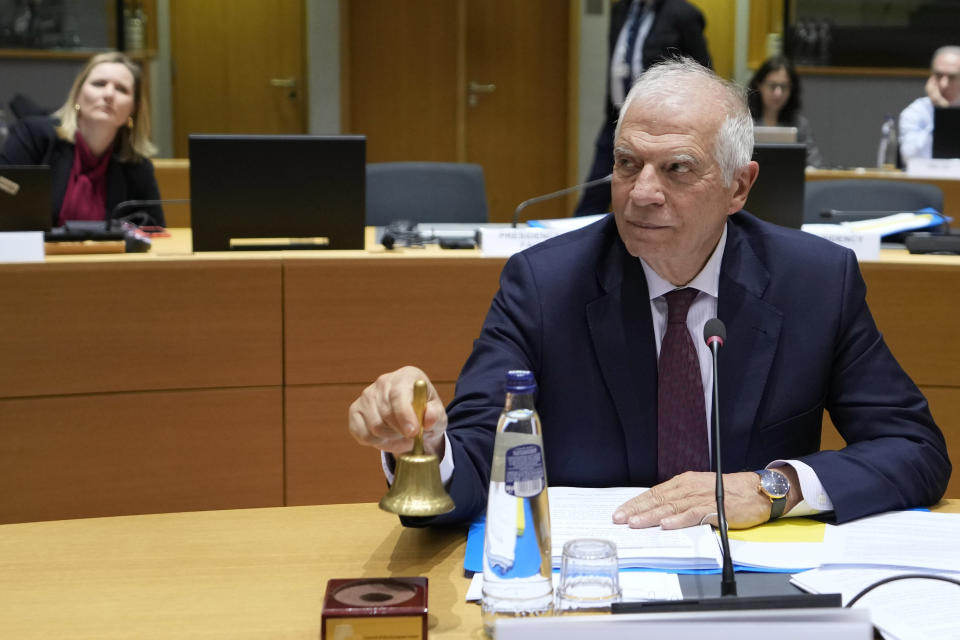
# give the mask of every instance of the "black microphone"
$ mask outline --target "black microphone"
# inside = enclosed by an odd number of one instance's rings
[[[612,179],[612,174],[608,174],[607,176],[553,192],[530,198],[520,203],[515,210],[512,220],[512,227],[516,228],[519,220],[519,216],[522,210],[531,205],[550,200],[554,198],[584,189],[597,185],[610,182]]]
[[[713,396],[712,429],[713,453],[716,471],[716,491],[717,513],[723,558],[722,562],[721,595],[735,597],[705,598],[686,598],[679,600],[613,603],[611,607],[612,613],[646,613],[696,611],[775,609],[813,608],[828,607],[842,607],[841,593],[817,594],[805,593],[788,595],[738,596],[729,544],[723,499],[722,465],[720,460],[719,389],[718,353],[726,338],[725,324],[717,318],[712,318],[704,325],[704,340],[711,350],[713,367]]]
[[[186,204],[190,203],[190,199],[150,199],[138,200],[134,199],[120,202],[110,211],[108,211],[105,217],[105,229],[110,230],[113,221],[122,217],[120,213],[128,209],[136,207],[149,207],[160,206],[170,204]],[[147,211],[144,211],[145,215],[150,219],[146,221],[158,226],[163,226],[162,221],[157,219]],[[137,226],[149,226],[144,224],[140,224]]]
[[[713,385],[712,430],[713,452],[716,475],[716,487],[715,491],[717,507],[718,529],[720,534],[723,559],[722,569],[721,596],[736,595],[737,591],[732,560],[729,549],[728,529],[725,516],[723,478],[721,460],[719,404],[719,377],[718,360],[719,350],[723,345],[726,338],[726,331],[724,323],[718,318],[711,318],[706,322],[703,332],[705,341],[711,351],[713,370]]]

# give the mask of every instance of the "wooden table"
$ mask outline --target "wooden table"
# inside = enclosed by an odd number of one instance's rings
[[[115,638],[275,638],[319,640],[321,607],[327,580],[334,578],[426,575],[429,579],[430,638],[482,638],[479,606],[464,602],[469,580],[463,576],[464,530],[402,529],[395,516],[380,511],[374,503],[162,514],[7,525],[0,526],[0,638],[86,638],[104,640]]]
[[[414,362],[428,371],[445,399],[452,398],[455,380],[481,326],[504,261],[473,252],[432,250],[299,252],[191,253],[189,230],[176,230],[147,254],[49,257],[45,264],[0,264],[0,488],[0,523],[149,513],[376,501],[385,488],[376,453],[355,444],[346,431],[348,404],[380,373]],[[960,256],[909,256],[906,252],[884,251],[880,261],[861,264],[874,316],[891,349],[930,400],[934,416],[945,431],[952,460],[960,460],[960,350],[952,332],[960,306]],[[960,495],[960,474],[955,474],[947,495]],[[841,446],[831,429],[823,436],[826,447]]]
[[[394,516],[382,512],[372,503],[145,515],[0,525],[0,637],[21,640],[59,638],[108,640],[112,638],[274,638],[318,640],[320,631],[321,605],[328,579],[348,577],[425,576],[429,578],[429,632],[432,639],[483,638],[479,606],[464,602],[469,580],[463,575],[464,530],[403,529]],[[936,509],[960,513],[960,499],[942,502]]]

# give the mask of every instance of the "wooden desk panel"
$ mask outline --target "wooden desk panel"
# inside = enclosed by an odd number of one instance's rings
[[[937,264],[868,262],[860,264],[867,286],[867,300],[879,328],[897,359],[918,385],[960,387],[960,345],[955,338],[955,319],[960,316],[960,260],[955,258],[956,264]]]
[[[281,265],[280,261],[185,261],[145,261],[4,265],[0,270],[0,350],[4,361],[0,371],[0,398],[136,390],[275,385],[282,384]]]
[[[503,260],[470,256],[438,257],[408,251],[392,255],[358,252],[316,254],[175,256],[158,245],[154,254],[97,258],[59,258],[40,265],[0,265],[0,355],[0,485],[21,487],[0,497],[1,518],[68,517],[278,503],[275,470],[245,448],[247,439],[273,456],[271,443],[280,420],[285,459],[280,462],[287,504],[378,500],[384,489],[375,453],[355,445],[346,430],[348,404],[380,373],[411,362],[423,366],[450,399],[457,374],[472,345],[497,286]],[[953,459],[960,460],[960,349],[950,339],[949,328],[957,314],[960,258],[884,253],[882,262],[862,264],[873,314],[896,355],[928,395],[935,418],[944,429]],[[244,400],[231,408],[206,397],[228,397],[266,387],[276,392],[251,409]],[[221,429],[223,448],[191,441],[213,424]],[[206,485],[218,502],[210,507],[184,488],[191,484]],[[236,460],[250,460],[249,475],[234,483]],[[76,414],[74,425],[82,446],[62,424],[63,416]],[[188,460],[193,447],[203,454],[205,466]],[[130,459],[103,454],[130,447]],[[953,482],[950,493],[960,495],[960,481]],[[67,487],[62,498],[54,489],[58,483]],[[150,468],[153,480],[138,477]],[[185,407],[178,414],[167,403]],[[252,480],[259,472],[263,487]]]
[[[353,383],[369,384],[380,374],[410,363],[421,367],[437,382],[454,382],[479,332],[495,291],[504,259],[462,258],[413,259],[387,256],[368,260],[288,260],[284,267],[285,380],[287,385]]]
[[[283,432],[281,403],[282,391],[279,386],[271,388],[111,394],[0,400],[0,485],[3,489],[0,511],[1,523],[142,513],[272,506],[283,505]]]
[[[331,385],[288,387],[285,395],[286,487],[286,505],[330,504],[379,501],[386,489],[378,451],[358,445],[348,433],[348,407],[367,385]],[[454,383],[436,384],[438,392],[446,403],[453,398]]]

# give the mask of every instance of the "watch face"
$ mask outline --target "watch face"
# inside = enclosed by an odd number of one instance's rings
[[[789,479],[784,475],[778,472],[771,470],[767,470],[761,474],[761,485],[765,493],[774,498],[782,498],[788,494],[790,487]]]

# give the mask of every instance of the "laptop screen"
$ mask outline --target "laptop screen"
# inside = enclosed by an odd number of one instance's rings
[[[48,166],[0,165],[0,231],[50,231],[52,223],[52,206],[50,170]]]
[[[362,249],[364,244],[365,208],[365,136],[263,135],[191,135],[189,139],[191,210],[194,251],[214,251],[268,249]]]
[[[755,143],[773,143],[788,144],[797,142],[798,131],[797,127],[775,126],[765,126],[753,125],[754,137]]]
[[[934,116],[932,158],[960,158],[960,107],[935,107]]]
[[[762,219],[785,227],[800,228],[803,222],[806,155],[806,146],[802,144],[755,144],[753,159],[757,161],[760,167],[758,177],[751,190],[744,208],[754,215]]]

